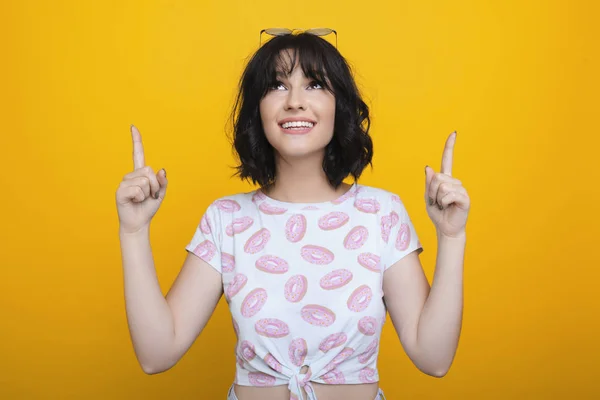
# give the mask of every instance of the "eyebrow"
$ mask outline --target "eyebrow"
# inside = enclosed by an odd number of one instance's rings
[[[289,75],[284,73],[285,72],[278,71],[277,73],[276,71],[275,77],[278,79],[288,79],[289,77]],[[310,80],[313,78],[308,77],[304,77],[308,80]]]

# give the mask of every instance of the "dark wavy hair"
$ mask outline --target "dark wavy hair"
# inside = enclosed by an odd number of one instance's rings
[[[240,79],[238,90],[230,118],[233,128],[232,144],[239,160],[235,175],[264,187],[268,186],[276,180],[275,151],[268,141],[263,129],[259,107],[260,102],[277,80],[276,75],[278,71],[290,75],[297,61],[306,77],[319,83],[326,90],[330,91],[335,97],[335,116],[333,137],[326,147],[323,162],[323,169],[331,185],[336,188],[351,174],[356,182],[363,170],[369,163],[372,167],[373,146],[369,131],[370,127],[369,108],[362,99],[353,77],[350,66],[338,50],[327,41],[313,34],[302,33],[294,35],[277,36],[267,42],[252,55]],[[284,49],[288,51],[292,57],[287,66],[283,54]]]

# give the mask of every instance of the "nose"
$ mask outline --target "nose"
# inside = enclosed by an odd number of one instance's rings
[[[293,88],[288,91],[285,104],[285,109],[288,110],[295,109],[295,108],[304,110],[306,108],[304,94],[302,89],[298,88]]]

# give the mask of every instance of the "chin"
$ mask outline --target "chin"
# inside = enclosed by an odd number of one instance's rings
[[[333,137],[329,137],[327,141],[319,140],[314,140],[317,138],[308,136],[302,137],[290,137],[277,135],[272,142],[268,136],[269,143],[270,142],[275,150],[284,158],[303,158],[312,157],[316,155],[323,155],[325,148],[331,139]]]
[[[313,157],[318,156],[322,156],[324,152],[324,147],[319,148],[314,148],[310,149],[306,148],[276,148],[276,150],[279,154],[279,155],[285,159],[300,159]]]

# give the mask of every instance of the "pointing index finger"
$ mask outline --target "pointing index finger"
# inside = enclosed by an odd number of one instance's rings
[[[447,138],[443,153],[442,160],[441,169],[441,173],[451,176],[452,175],[453,155],[454,146],[456,138],[456,130]]]
[[[134,169],[136,170],[144,167],[145,165],[144,153],[143,146],[141,138],[141,135],[138,130],[134,125],[131,125],[131,131],[133,143],[133,153]]]

